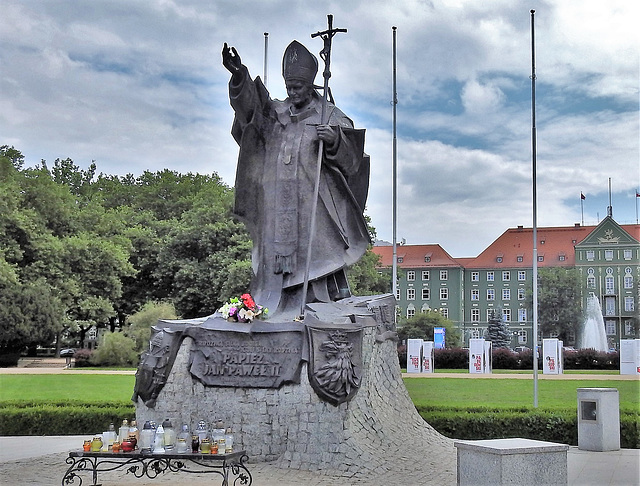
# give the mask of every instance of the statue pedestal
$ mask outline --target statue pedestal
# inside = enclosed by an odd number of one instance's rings
[[[452,441],[440,435],[420,417],[409,397],[402,379],[397,354],[395,335],[384,323],[377,322],[375,312],[366,317],[360,311],[355,324],[361,328],[361,362],[356,368],[359,373],[358,388],[350,398],[336,405],[320,397],[311,381],[315,379],[308,367],[318,367],[312,361],[302,361],[299,383],[286,383],[278,388],[263,388],[228,386],[206,386],[190,372],[190,357],[196,342],[193,338],[184,337],[165,385],[159,393],[154,407],[148,407],[138,398],[136,418],[139,424],[151,419],[160,424],[167,417],[178,427],[183,423],[189,424],[193,431],[201,419],[210,424],[220,420],[233,429],[235,438],[234,448],[246,450],[251,462],[275,461],[282,467],[353,476],[376,474],[398,467],[417,468],[422,462],[426,468],[455,471],[455,452]],[[346,324],[338,315],[331,315],[336,328]],[[327,314],[317,316],[326,322]],[[267,327],[271,324],[266,321],[258,324]],[[307,342],[312,349],[315,344]]]

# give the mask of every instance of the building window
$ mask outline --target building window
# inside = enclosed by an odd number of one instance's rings
[[[635,334],[635,327],[632,320],[625,320],[624,324],[625,334],[625,335],[630,336],[634,336]]]
[[[408,288],[406,292],[407,298],[407,300],[415,300],[415,289],[413,288]]]
[[[523,257],[522,255],[518,255],[517,258],[517,262],[523,262]]]
[[[503,271],[502,274],[502,280],[505,281],[510,281],[510,271]]]
[[[400,290],[398,287],[396,290],[396,300],[400,301]]]
[[[473,272],[471,272],[471,281],[476,282],[478,282],[480,280],[479,277],[479,272],[475,271]]]
[[[410,281],[415,281],[415,271],[411,270],[409,271],[407,271],[407,280]]]
[[[448,271],[446,270],[440,270],[440,280],[447,280],[448,278]]]
[[[613,294],[615,289],[614,282],[614,277],[610,275],[609,275],[605,277],[605,293],[608,294]]]
[[[471,292],[471,300],[474,301],[478,301],[479,299],[479,289],[472,289]]]
[[[486,319],[488,323],[492,318],[495,311],[496,313],[496,310],[492,308],[488,308],[486,312]]]
[[[543,262],[544,261],[544,257],[543,255],[539,255],[537,258],[538,263],[539,262]]]
[[[502,300],[510,300],[510,289],[502,289]]]
[[[612,316],[616,314],[616,297],[614,296],[606,296],[604,300],[605,300],[605,315],[610,316]]]
[[[624,308],[625,306],[625,311],[629,312],[635,310],[634,303],[634,297],[625,297]]]
[[[625,249],[624,252],[624,259],[627,260],[631,260],[632,258],[632,250],[630,249]]]
[[[527,343],[527,331],[525,330],[522,330],[518,331],[518,344],[519,344],[523,345]]]
[[[430,278],[430,272],[427,270],[423,270],[422,273],[422,280],[424,281],[428,281]]]
[[[609,319],[605,321],[605,327],[607,336],[608,335],[615,336],[616,334],[616,321],[614,320]]]
[[[431,256],[427,255],[426,257],[425,255],[424,261],[427,262],[431,262]]]
[[[518,271],[518,281],[526,281],[526,271]]]
[[[406,315],[407,319],[411,318],[415,316],[415,307],[412,305],[410,305],[407,309]]]
[[[471,322],[479,322],[480,320],[480,310],[478,309],[472,309],[471,312]]]
[[[430,298],[430,289],[428,288],[422,288],[422,300],[429,300]]]
[[[627,289],[632,289],[633,287],[633,276],[631,275],[625,275],[624,278],[624,288]]]
[[[560,254],[559,257],[559,261],[564,261],[566,260],[566,256],[564,254]]]
[[[440,288],[440,300],[447,300],[448,298],[448,288],[444,287],[442,288]]]
[[[587,288],[590,289],[595,289],[596,287],[596,280],[594,276],[593,275],[589,275],[587,278]]]
[[[503,262],[503,258],[504,257],[500,256],[496,258],[496,262],[498,263],[502,263]]]
[[[551,331],[550,332],[550,337],[553,338],[557,338],[559,335],[557,330],[553,330]]]
[[[527,311],[525,308],[522,308],[518,309],[518,321],[521,322],[525,322],[527,319]]]
[[[492,271],[487,271],[487,281],[489,281],[493,282],[494,280],[494,272]]]
[[[526,292],[524,288],[518,288],[518,300],[524,300],[525,298],[525,292]]]
[[[595,257],[595,251],[593,250],[588,250],[586,253],[586,257],[588,261],[594,261]]]
[[[397,263],[403,263],[403,257],[397,257]]]
[[[613,260],[614,252],[613,250],[605,250],[605,260],[610,261],[612,261]]]
[[[448,319],[449,315],[449,309],[446,307],[445,307],[440,310],[441,315],[446,319]]]
[[[487,300],[493,301],[494,299],[495,301],[495,289],[487,289]]]
[[[477,329],[472,329],[470,332],[470,338],[473,339],[479,339],[480,337],[480,331]]]
[[[511,320],[511,310],[512,309],[506,308],[502,310],[502,312],[503,320],[506,322],[510,322]]]

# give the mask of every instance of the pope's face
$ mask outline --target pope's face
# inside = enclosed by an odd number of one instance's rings
[[[303,108],[309,104],[312,98],[312,86],[309,84],[299,80],[287,80],[286,83],[287,94],[290,100],[296,109],[300,109]]]

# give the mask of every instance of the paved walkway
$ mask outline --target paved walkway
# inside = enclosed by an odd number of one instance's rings
[[[68,467],[65,463],[68,451],[79,449],[86,436],[30,437],[0,437],[0,484],[6,485],[27,484],[31,486],[47,486],[58,484]],[[580,450],[576,447],[570,447],[568,453],[568,486],[638,486],[640,482],[640,450],[624,450],[609,452],[593,452]],[[372,486],[394,484],[413,485],[414,471],[409,470],[395,471],[391,483],[389,477],[360,480],[330,477],[317,473],[287,469],[279,469],[268,463],[249,464],[254,486],[323,486],[368,485]],[[104,486],[123,485],[127,477],[124,471],[102,473],[99,478]],[[154,484],[181,484],[173,474],[167,474],[152,481],[141,479],[130,483],[143,486],[150,486]],[[211,485],[211,478],[205,475],[189,475],[189,486]],[[421,482],[421,485],[447,486],[439,482],[433,483]],[[534,477],[531,484],[536,484]]]

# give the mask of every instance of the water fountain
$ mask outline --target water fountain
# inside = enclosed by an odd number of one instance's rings
[[[592,291],[587,300],[587,306],[585,319],[580,337],[578,343],[578,348],[591,348],[597,351],[608,352],[608,343],[605,331],[604,321],[601,306],[598,298]]]

